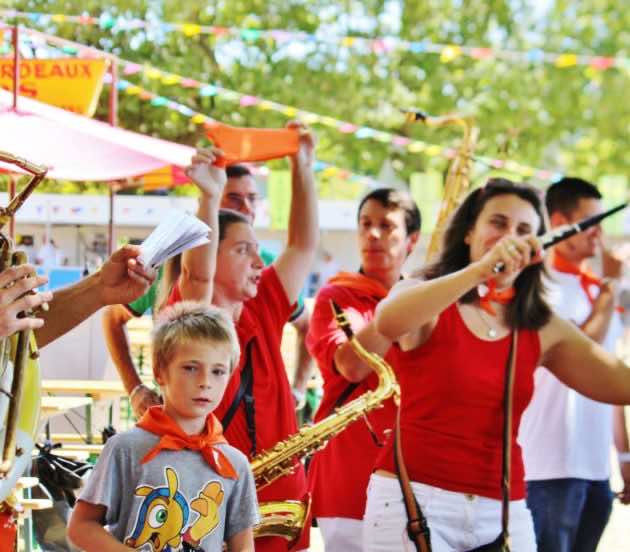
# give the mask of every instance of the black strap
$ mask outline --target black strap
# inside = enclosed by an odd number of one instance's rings
[[[255,404],[253,393],[253,367],[251,359],[251,347],[254,341],[252,338],[248,343],[245,353],[245,362],[241,372],[240,384],[236,394],[226,413],[221,420],[224,432],[225,432],[231,423],[242,401],[244,401],[247,430],[248,435],[252,444],[251,454],[255,456],[256,450]]]
[[[509,522],[510,491],[511,465],[512,432],[514,383],[518,342],[518,334],[516,329],[512,331],[510,349],[506,369],[504,388],[503,417],[504,418],[503,435],[502,474],[502,533],[501,531],[502,544],[505,550],[509,550],[509,532],[508,528]]]
[[[475,548],[466,552],[510,552],[509,535],[510,480],[511,476],[511,457],[512,435],[514,380],[515,375],[518,340],[518,334],[516,328],[512,332],[509,353],[505,369],[503,411],[502,462],[502,470],[501,483],[502,497],[501,532],[497,538],[490,543]]]
[[[329,415],[333,414],[336,409],[343,405],[357,387],[358,387],[359,383],[349,383],[345,388],[335,402],[328,414]]]
[[[397,415],[394,436],[394,459],[397,476],[403,497],[407,518],[406,529],[408,537],[414,545],[417,552],[432,552],[430,532],[427,521],[413,492],[404,461],[400,439],[400,405],[397,410]]]

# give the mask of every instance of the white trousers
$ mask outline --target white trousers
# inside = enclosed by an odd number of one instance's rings
[[[318,517],[317,521],[325,546],[324,548],[325,552],[362,552],[362,532],[363,522],[355,519],[336,517]]]
[[[501,501],[493,499],[449,491],[412,481],[413,492],[429,525],[433,552],[464,552],[495,540],[501,530]],[[365,552],[415,552],[415,547],[406,534],[407,515],[398,480],[373,474],[370,479],[365,517],[363,521],[363,548]],[[536,552],[536,544],[532,518],[524,500],[511,501],[509,523],[511,552]]]

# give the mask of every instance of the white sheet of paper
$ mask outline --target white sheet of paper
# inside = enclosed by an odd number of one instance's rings
[[[140,260],[145,266],[158,267],[170,258],[188,249],[200,246],[209,243],[210,227],[195,216],[182,211],[170,210],[162,221],[144,241],[141,245],[141,251]]]

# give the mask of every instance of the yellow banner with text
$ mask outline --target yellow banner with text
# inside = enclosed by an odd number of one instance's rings
[[[19,94],[46,103],[71,111],[92,117],[97,104],[108,62],[104,59],[91,59],[61,58],[59,59],[26,59],[20,60],[19,69]],[[14,69],[13,59],[0,59],[0,87],[12,91],[13,87]]]

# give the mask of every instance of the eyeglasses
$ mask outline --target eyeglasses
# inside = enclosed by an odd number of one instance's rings
[[[246,206],[246,202],[248,202],[250,206],[255,206],[260,200],[260,195],[253,193],[249,194],[227,193],[225,199],[225,203],[229,204],[233,209],[238,210]]]

